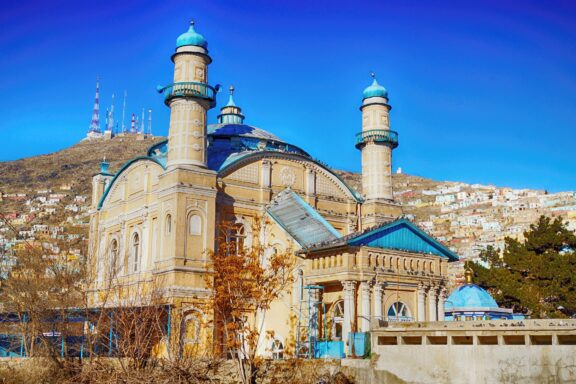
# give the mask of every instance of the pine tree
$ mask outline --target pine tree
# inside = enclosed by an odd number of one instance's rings
[[[531,225],[529,230],[524,233],[524,242],[506,237],[503,251],[489,247],[481,253],[481,259],[489,264],[490,269],[476,264],[472,266],[476,275],[476,282],[483,287],[490,290],[499,305],[513,309],[517,312],[525,313],[535,318],[559,318],[576,316],[576,234],[568,229],[561,218],[552,219],[542,215],[537,222]]]

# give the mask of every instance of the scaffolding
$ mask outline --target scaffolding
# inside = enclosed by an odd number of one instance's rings
[[[317,349],[318,343],[328,343],[326,329],[326,305],[319,299],[321,295],[315,295],[312,298],[311,290],[323,291],[324,287],[316,285],[307,285],[303,287],[306,293],[304,297],[300,302],[299,314],[297,334],[296,357],[309,359],[316,358],[318,354]],[[320,319],[322,320],[322,330],[321,335],[322,339],[319,337]]]

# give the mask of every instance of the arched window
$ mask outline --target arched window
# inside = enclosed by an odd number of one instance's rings
[[[133,268],[133,272],[137,272],[139,268],[140,248],[140,238],[138,233],[135,233],[132,238],[132,249],[131,251],[132,255]]]
[[[241,253],[239,252],[244,249],[246,236],[244,225],[240,224],[236,224],[230,229],[229,241],[231,246],[229,250],[234,251],[237,253]]]
[[[200,324],[199,313],[195,311],[186,314],[182,320],[181,327],[181,343],[183,346],[189,344],[198,344],[200,337]]]
[[[272,340],[271,346],[272,356],[273,359],[283,359],[284,346],[281,340],[274,338],[276,339]]]
[[[172,219],[171,214],[167,214],[166,216],[165,223],[165,229],[166,235],[170,235],[172,231]]]
[[[344,320],[344,314],[343,301],[341,300],[335,303],[333,307],[332,314],[332,324],[331,335],[332,340],[342,340],[342,328]]]
[[[109,274],[108,278],[114,278],[117,270],[119,269],[117,267],[119,263],[118,257],[118,254],[119,248],[117,239],[113,239],[110,244],[109,254],[108,267],[108,274]]]
[[[201,217],[198,215],[191,215],[189,219],[189,234],[192,235],[201,235],[202,231],[202,224]]]
[[[411,321],[412,319],[409,307],[405,303],[401,302],[394,302],[388,310],[387,315],[389,321]]]

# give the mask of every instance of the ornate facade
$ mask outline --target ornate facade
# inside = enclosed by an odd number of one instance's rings
[[[271,133],[244,123],[245,116],[235,102],[231,91],[229,101],[221,110],[216,125],[207,122],[207,111],[215,106],[217,89],[209,85],[208,70],[211,63],[206,40],[191,27],[178,38],[174,55],[174,82],[160,90],[171,113],[168,139],[150,148],[147,154],[130,161],[114,174],[110,173],[106,164],[94,178],[90,234],[94,283],[91,288],[94,305],[142,305],[141,299],[154,288],[170,308],[181,343],[207,348],[214,342],[213,317],[205,303],[211,294],[205,283],[209,250],[214,250],[219,224],[225,221],[234,223],[245,247],[257,239],[273,250],[293,250],[297,266],[294,286],[273,307],[263,326],[263,331],[273,331],[276,340],[261,340],[261,353],[278,353],[279,346],[292,344],[298,334],[295,319],[303,319],[303,303],[309,296],[321,304],[317,322],[326,320],[327,328],[318,330],[316,337],[347,342],[350,332],[368,332],[374,319],[386,319],[392,321],[443,320],[447,262],[458,259],[455,255],[402,216],[402,208],[393,199],[391,173],[392,151],[398,144],[398,134],[390,129],[388,92],[375,81],[364,91],[361,106],[361,132],[356,135],[356,147],[361,151],[363,194],[347,185],[334,171],[311,157],[305,150],[284,141]],[[252,233],[252,223],[263,217],[270,219],[261,233]],[[114,286],[114,297],[105,296]]]

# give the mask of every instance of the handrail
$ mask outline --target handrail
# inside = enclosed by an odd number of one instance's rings
[[[165,94],[165,103],[167,104],[172,99],[176,97],[195,97],[205,99],[214,102],[217,91],[215,88],[207,84],[199,82],[178,82],[162,87],[157,87],[157,92]]]
[[[363,131],[357,134],[356,135],[356,148],[359,148],[369,142],[385,143],[389,144],[392,148],[396,148],[398,145],[398,134],[396,131],[379,129]]]

